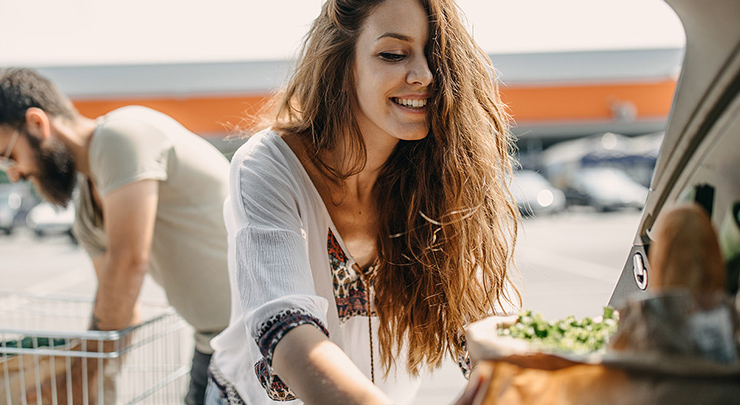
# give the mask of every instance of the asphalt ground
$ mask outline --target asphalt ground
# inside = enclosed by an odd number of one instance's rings
[[[601,315],[602,306],[606,305],[630,250],[640,217],[638,211],[625,211],[599,214],[586,208],[540,218],[527,218],[522,221],[515,256],[516,263],[521,274],[518,284],[523,298],[523,307],[542,313],[548,320],[572,315],[577,317]],[[11,236],[0,236],[0,290],[71,296],[92,296],[95,290],[94,269],[83,249],[71,243],[69,237],[63,235],[38,238],[26,229],[19,229]],[[432,374],[426,376],[420,392],[415,401],[415,405],[450,405],[464,388],[466,382],[456,364],[450,360]],[[140,297],[151,302],[161,302],[165,300],[163,292],[151,279],[147,279]]]

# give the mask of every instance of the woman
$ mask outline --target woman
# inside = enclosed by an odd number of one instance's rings
[[[327,0],[308,34],[295,74],[276,103],[269,128],[253,136],[232,158],[231,194],[224,207],[229,237],[233,299],[231,325],[216,339],[209,392],[212,403],[264,404],[294,400],[317,404],[411,403],[418,387],[420,370],[438,366],[446,352],[462,359],[461,366],[468,373],[463,326],[497,311],[513,300],[507,290],[517,217],[505,180],[511,169],[507,116],[498,97],[489,60],[466,32],[453,0]]]

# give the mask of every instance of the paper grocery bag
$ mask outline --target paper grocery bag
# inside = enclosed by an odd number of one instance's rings
[[[74,341],[62,351],[69,352],[69,356],[57,356],[30,354],[17,355],[0,358],[0,403],[6,403],[9,397],[11,405],[27,403],[31,404],[58,405],[74,405],[83,404],[96,405],[115,404],[117,395],[116,386],[116,377],[119,370],[119,358],[114,358],[102,360],[95,358],[82,357],[80,341]],[[89,340],[86,344],[87,353],[96,352],[96,343]],[[88,374],[83,373],[83,361]]]
[[[544,352],[532,347],[526,341],[498,336],[497,325],[514,322],[512,318],[492,317],[470,325],[467,330],[467,341],[471,359],[476,366],[476,372],[486,377],[487,387],[484,391],[485,405],[504,404],[533,405],[598,405],[647,404],[655,405],[694,404],[740,404],[740,365],[734,363],[722,364],[693,355],[652,352],[615,352],[580,354],[563,352],[557,353]]]
[[[653,405],[740,404],[740,382],[737,377],[720,378],[703,376],[694,378],[636,373],[598,365],[576,365],[556,370],[547,370],[522,367],[514,364],[498,361],[484,361],[479,364],[480,372],[491,377],[484,396],[483,405],[507,404],[528,405]]]
[[[0,358],[0,402],[7,402],[10,397],[10,404],[21,404],[24,397],[28,401],[26,393],[31,390],[47,381],[52,380],[52,375],[56,376],[64,373],[66,369],[66,361],[65,357],[55,356],[44,356],[32,354],[23,354]]]

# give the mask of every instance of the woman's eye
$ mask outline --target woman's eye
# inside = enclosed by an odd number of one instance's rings
[[[406,55],[402,54],[398,54],[385,52],[381,52],[379,55],[383,60],[394,62],[402,60],[406,58]]]

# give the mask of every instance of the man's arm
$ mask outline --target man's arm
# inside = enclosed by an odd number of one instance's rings
[[[135,306],[142,285],[149,268],[149,259],[158,200],[158,180],[142,180],[124,186],[103,197],[102,204],[105,231],[108,243],[106,254],[93,260],[98,274],[98,286],[91,324],[91,329],[108,330],[117,330],[129,326],[134,318]]]

